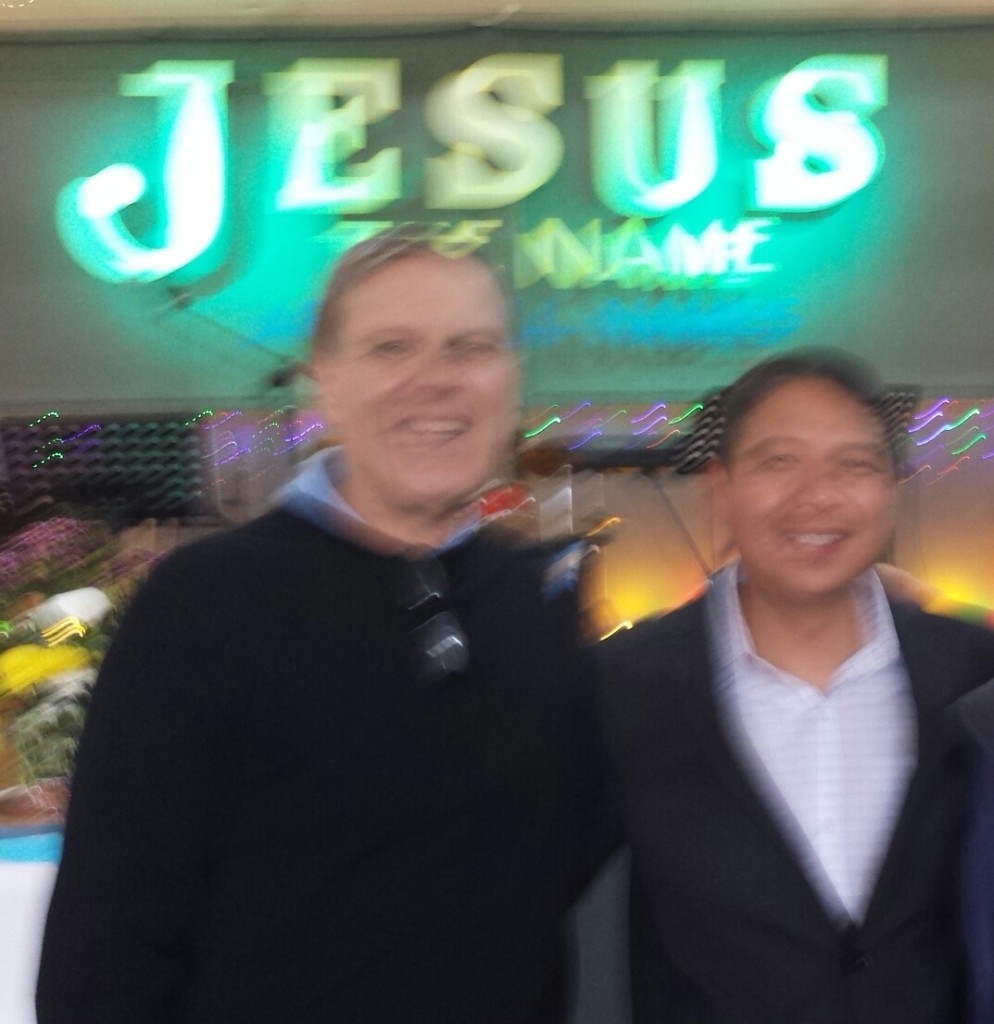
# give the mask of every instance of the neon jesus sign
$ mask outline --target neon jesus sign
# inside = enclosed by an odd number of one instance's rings
[[[729,227],[715,221],[694,237],[678,224],[670,225],[664,238],[650,237],[646,226],[693,202],[714,181],[721,159],[719,101],[726,71],[721,60],[684,61],[663,75],[654,61],[626,60],[584,80],[590,123],[591,186],[614,226],[596,219],[574,230],[553,217],[515,238],[516,283],[522,287],[542,279],[562,289],[612,280],[625,287],[652,287],[660,277],[766,273],[773,265],[753,261],[753,251],[766,240],[778,214],[829,210],[867,186],[882,167],[885,146],[870,118],[886,103],[887,63],[883,55],[820,55],[801,62],[755,95],[750,112],[751,130],[768,155],[746,162],[743,206],[755,215]],[[160,61],[141,74],[121,76],[121,94],[158,98],[166,147],[163,171],[162,245],[148,246],[130,232],[121,214],[145,195],[149,182],[134,165],[114,164],[65,186],[57,203],[57,227],[68,251],[90,274],[109,281],[156,280],[186,266],[216,242],[226,211],[227,87],[235,78],[229,61]],[[498,211],[529,196],[555,177],[566,152],[561,131],[549,116],[563,103],[563,68],[560,54],[493,54],[436,82],[424,100],[424,125],[445,151],[423,163],[425,209]],[[346,230],[373,230],[375,223],[347,221],[350,216],[387,213],[402,197],[404,155],[400,146],[387,146],[364,158],[368,127],[401,109],[401,64],[396,59],[305,59],[264,79],[271,110],[271,134],[284,172],[273,201],[278,212],[329,213]],[[453,231],[469,248],[482,245],[501,219],[462,220]]]

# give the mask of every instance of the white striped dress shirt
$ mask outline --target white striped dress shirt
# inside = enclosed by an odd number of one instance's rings
[[[716,574],[706,600],[717,670],[719,703],[734,747],[829,911],[842,920],[863,920],[916,762],[917,733],[914,703],[887,600],[876,574],[870,571],[853,584],[863,635],[863,645],[835,671],[824,691],[779,669],[757,655],[741,611],[737,590],[740,568],[735,563]]]

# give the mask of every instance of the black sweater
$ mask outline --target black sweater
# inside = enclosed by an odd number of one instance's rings
[[[282,511],[178,551],[153,574],[129,610],[98,680],[79,755],[65,846],[45,936],[38,994],[38,1024],[334,1024],[338,1022],[462,1024],[548,1024],[561,1014],[560,919],[592,868],[596,778],[592,724],[576,645],[573,600],[543,595],[543,557],[478,537],[442,555],[470,652],[469,672],[433,683],[415,682],[410,665],[412,614],[395,598],[403,561],[369,552]]]

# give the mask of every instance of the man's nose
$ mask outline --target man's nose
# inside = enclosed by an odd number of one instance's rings
[[[795,499],[800,502],[819,507],[828,507],[838,503],[843,497],[843,481],[841,475],[830,467],[814,465],[805,469],[799,476]]]
[[[413,387],[437,390],[448,390],[458,387],[463,371],[453,353],[442,347],[423,350],[418,356],[411,368],[410,382]]]

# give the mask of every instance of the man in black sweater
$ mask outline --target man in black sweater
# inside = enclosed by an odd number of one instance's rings
[[[516,373],[503,302],[491,273],[476,258],[447,258],[422,241],[387,236],[357,246],[338,266],[316,325],[314,370],[327,417],[343,444],[306,462],[274,511],[243,527],[181,549],[159,567],[132,604],[103,667],[80,748],[62,861],[46,929],[37,998],[39,1024],[471,1024],[549,1024],[561,1017],[560,931],[562,917],[593,868],[596,788],[591,723],[574,637],[576,609],[542,554],[497,543],[477,530],[473,499],[507,462],[516,418]]]

